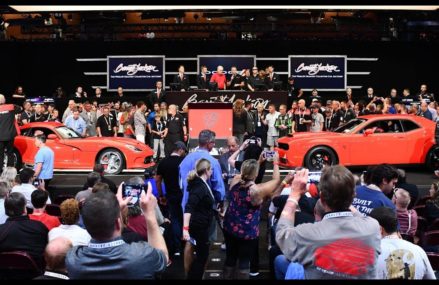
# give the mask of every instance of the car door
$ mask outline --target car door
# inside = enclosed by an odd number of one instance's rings
[[[36,131],[41,131],[47,136],[46,145],[53,150],[54,154],[54,169],[74,168],[75,163],[74,158],[75,148],[64,144],[59,135],[55,133],[52,129],[43,127],[35,127],[30,131],[28,132],[26,138],[28,141],[27,145],[28,147],[28,154],[29,160],[32,160],[27,164],[34,164],[34,159],[36,154],[38,150],[34,143],[34,135]],[[51,139],[47,138],[52,134],[57,135],[57,139]]]
[[[424,129],[410,119],[402,119],[401,122],[404,131],[406,144],[407,144],[407,149],[405,157],[404,155],[405,160],[404,164],[423,163],[423,157],[422,157],[425,139],[426,134]]]
[[[407,150],[407,143],[405,140],[406,135],[403,131],[401,124],[399,120],[379,119],[372,120],[363,128],[357,132],[356,139],[352,142],[350,154],[351,160],[353,165],[372,165],[384,163],[395,164],[405,163],[404,157]],[[365,132],[367,130],[373,131],[371,133]]]

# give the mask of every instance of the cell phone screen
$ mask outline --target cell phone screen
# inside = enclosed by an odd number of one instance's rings
[[[308,183],[318,184],[320,181],[320,177],[321,179],[322,172],[309,172],[308,177]]]
[[[128,204],[128,206],[132,206],[139,205],[140,198],[142,191],[144,191],[145,186],[140,184],[136,185],[123,184],[122,195],[124,197],[132,197],[131,201]]]
[[[35,180],[33,183],[34,186],[37,187],[38,187],[40,183],[39,184],[39,180]]]

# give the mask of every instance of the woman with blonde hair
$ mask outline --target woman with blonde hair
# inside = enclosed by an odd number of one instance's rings
[[[259,170],[259,162],[254,159],[249,159],[244,161],[241,166],[241,173],[233,178],[228,195],[229,205],[225,211],[224,220],[224,231],[226,247],[226,258],[224,270],[224,279],[234,279],[236,263],[239,260],[237,279],[248,279],[250,271],[250,261],[258,247],[260,217],[261,213],[261,206],[264,201],[279,195],[283,187],[281,187],[277,153],[274,154],[273,161],[273,173],[272,180],[259,184],[255,184],[255,179],[257,178]],[[283,184],[288,183],[284,180]]]
[[[196,256],[191,265],[187,264],[191,260],[186,258],[186,255],[190,255],[190,246],[187,245],[185,250],[185,269],[188,271],[187,276],[188,279],[202,279],[209,252],[209,229],[212,222],[214,222],[215,205],[215,201],[213,193],[207,181],[209,180],[213,172],[209,160],[202,158],[196,162],[195,170],[191,171],[187,177],[188,183],[187,190],[189,194],[188,200],[184,210],[183,227],[183,239],[195,246]]]
[[[244,136],[247,134],[247,127],[248,115],[246,110],[244,107],[245,101],[241,99],[238,99],[234,102],[233,107],[233,136],[237,136],[240,145],[243,141]]]
[[[1,180],[7,183],[9,188],[12,189],[12,187],[16,185],[17,170],[15,167],[9,166],[5,168],[0,177]]]

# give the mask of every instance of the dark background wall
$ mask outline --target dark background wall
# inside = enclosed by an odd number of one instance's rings
[[[57,86],[61,86],[71,95],[76,85],[82,85],[89,94],[93,92],[91,86],[106,85],[106,76],[84,76],[83,71],[106,72],[106,62],[77,62],[75,58],[102,58],[108,55],[164,55],[168,57],[195,57],[199,54],[255,54],[259,57],[285,57],[296,54],[301,55],[346,55],[350,57],[376,57],[380,59],[376,62],[360,62],[348,61],[348,71],[371,71],[371,75],[348,75],[348,85],[363,85],[362,90],[354,90],[354,94],[363,94],[369,86],[374,87],[377,95],[388,95],[390,88],[396,87],[401,94],[403,88],[410,88],[412,93],[416,93],[422,83],[427,83],[431,92],[438,93],[439,85],[437,67],[439,63],[438,56],[438,44],[426,42],[379,42],[291,41],[160,41],[96,42],[89,41],[85,42],[3,42],[0,46],[0,64],[1,68],[0,85],[0,93],[10,96],[17,85],[24,85],[25,92],[29,97],[50,96]],[[176,71],[179,63],[186,65],[186,71],[196,71],[196,63],[167,61],[166,71]],[[277,71],[287,71],[288,61],[279,61],[267,62],[259,62],[259,68],[264,68],[268,63],[272,63]],[[333,92],[320,92],[323,97],[338,95]],[[195,76],[190,76],[191,84],[195,86]],[[286,75],[280,79],[286,84]],[[170,82],[172,76],[167,76],[166,81]]]

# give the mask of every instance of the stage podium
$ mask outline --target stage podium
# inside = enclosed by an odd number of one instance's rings
[[[218,152],[219,148],[227,146],[227,137],[232,136],[233,120],[233,103],[188,103],[188,111],[189,149],[192,149],[198,146],[198,136],[201,130],[206,129],[213,130],[216,134],[216,143],[215,148]]]

